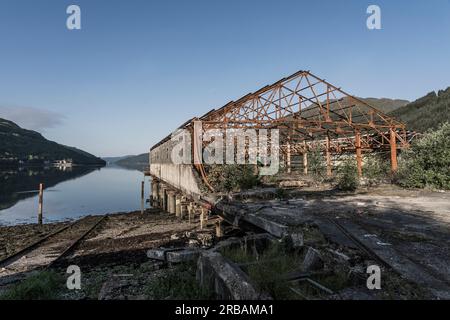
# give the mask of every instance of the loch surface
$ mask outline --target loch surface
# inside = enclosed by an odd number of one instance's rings
[[[44,223],[62,221],[74,219],[87,215],[93,215],[140,210],[141,203],[140,194],[141,183],[144,179],[143,173],[136,170],[131,170],[113,166],[102,167],[104,168],[86,167],[60,168],[40,168],[0,169],[0,225],[11,225],[37,222],[38,204],[38,193],[39,183],[44,183]],[[145,197],[149,195],[149,184],[147,179],[145,186]]]

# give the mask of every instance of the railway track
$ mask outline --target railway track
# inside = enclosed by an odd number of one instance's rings
[[[17,274],[23,273],[37,269],[43,269],[53,266],[71,251],[90,233],[107,217],[93,217],[89,216],[59,229],[0,261],[0,278]]]
[[[341,224],[337,221],[330,218],[327,219],[333,224],[350,240],[363,252],[368,256],[382,265],[389,269],[395,270],[390,264],[371,249],[364,244],[355,236],[350,232]]]

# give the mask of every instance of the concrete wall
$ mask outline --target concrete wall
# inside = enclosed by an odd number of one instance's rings
[[[201,182],[193,166],[188,164],[173,164],[171,160],[171,155],[173,143],[170,140],[150,151],[150,174],[156,177],[166,183],[188,195],[200,196],[201,192],[199,186]]]

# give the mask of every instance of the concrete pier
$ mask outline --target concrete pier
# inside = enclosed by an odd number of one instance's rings
[[[172,214],[176,214],[176,195],[174,191],[173,190],[169,190],[171,191],[168,191],[168,213]]]
[[[175,211],[176,217],[181,217],[181,198],[182,198],[181,194],[177,194],[175,197]]]
[[[169,209],[167,198],[168,200],[167,192],[165,187],[164,185],[161,189],[162,207],[163,211],[168,212],[168,208]]]
[[[159,181],[156,179],[152,179],[151,185],[152,191],[152,197],[151,206],[154,207],[160,207],[160,190],[159,192],[160,185]]]

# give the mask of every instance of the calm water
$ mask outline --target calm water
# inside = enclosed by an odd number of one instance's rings
[[[85,215],[140,210],[141,203],[140,198],[140,186],[143,179],[143,174],[136,170],[130,170],[117,167],[91,168],[83,167],[75,167],[69,170],[65,170],[53,168],[43,169],[0,170],[0,225],[9,225],[25,223],[36,223],[38,208],[38,195],[36,191],[40,182],[45,183],[44,200],[44,222],[62,221],[81,217]],[[149,183],[146,178],[145,189],[145,194],[148,199]]]

